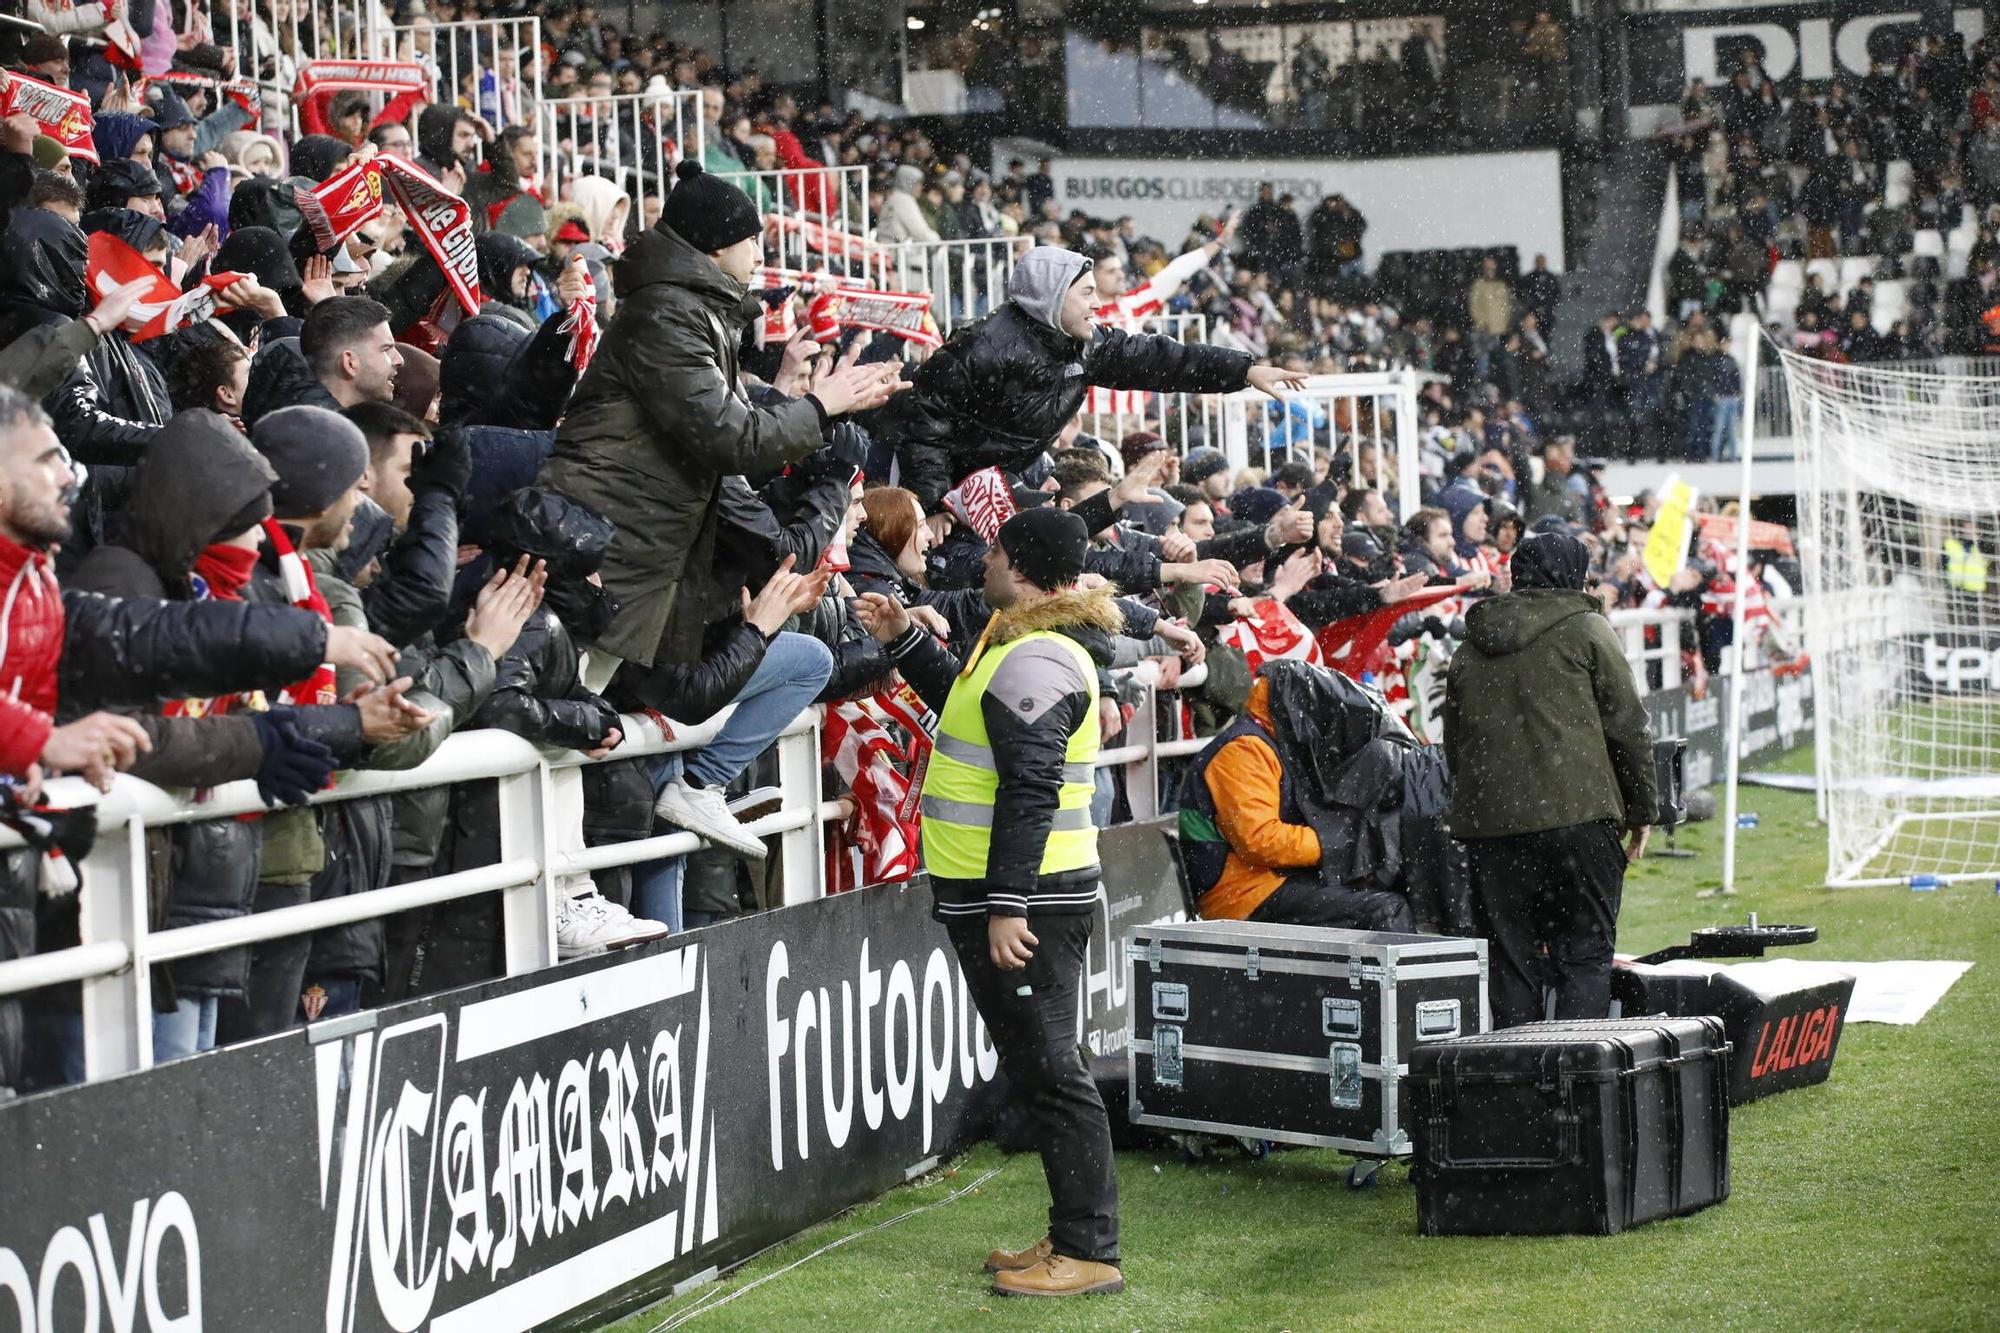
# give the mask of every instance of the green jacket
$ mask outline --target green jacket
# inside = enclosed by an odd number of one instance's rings
[[[670,230],[658,227],[641,234],[617,266],[618,308],[595,356],[576,389],[539,482],[613,521],[618,529],[601,570],[603,583],[623,609],[595,647],[641,665],[694,662],[699,656],[705,619],[704,592],[713,558],[717,493],[726,474],[772,475],[821,447],[823,426],[817,403],[803,398],[769,408],[752,406],[740,385],[740,335],[761,306],[740,283]]]
[[[1657,801],[1648,719],[1620,644],[1593,595],[1581,592],[1535,589],[1481,601],[1467,616],[1467,638],[1450,663],[1443,716],[1444,744],[1454,785],[1448,823],[1456,839],[1501,837],[1606,820],[1625,826],[1648,821]]]

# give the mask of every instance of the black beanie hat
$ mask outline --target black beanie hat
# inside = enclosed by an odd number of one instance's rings
[[[1584,543],[1567,534],[1545,533],[1525,538],[1517,547],[1510,562],[1513,585],[1516,591],[1536,589],[1584,590],[1591,555]]]
[[[360,428],[340,414],[317,406],[293,405],[259,416],[250,436],[253,444],[279,476],[270,491],[275,513],[281,519],[314,516],[326,510],[360,480],[369,465],[369,446]]]
[[[1090,536],[1081,518],[1070,511],[1052,507],[1041,507],[1017,513],[1000,527],[996,539],[1014,567],[1039,588],[1051,591],[1074,583],[1082,573]]]
[[[705,172],[700,162],[691,159],[683,161],[676,170],[677,183],[667,196],[657,226],[673,232],[697,249],[709,255],[763,232],[763,219],[752,199],[737,186]]]

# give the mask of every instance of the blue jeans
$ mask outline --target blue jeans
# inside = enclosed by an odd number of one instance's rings
[[[760,664],[733,701],[736,708],[711,742],[696,752],[660,755],[649,762],[656,792],[684,772],[705,787],[723,788],[739,776],[818,695],[829,679],[834,665],[832,652],[824,643],[805,635],[786,632],[773,637]],[[677,933],[684,928],[681,906],[683,857],[672,857],[635,866],[635,910],[639,916],[661,922]]]
[[[1738,459],[1738,429],[1742,406],[1741,396],[1725,396],[1714,399],[1714,417],[1710,451],[1710,457],[1718,462]]]
[[[219,997],[209,995],[181,997],[175,1010],[168,1013],[155,1012],[153,1016],[153,1057],[155,1065],[185,1058],[214,1048]]]
[[[1712,426],[1714,415],[1714,404],[1712,399],[1697,397],[1687,403],[1685,427],[1683,442],[1683,457],[1688,461],[1701,461],[1707,457],[1711,449]]]

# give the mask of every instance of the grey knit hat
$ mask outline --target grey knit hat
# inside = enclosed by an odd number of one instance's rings
[[[269,461],[278,478],[270,491],[275,515],[282,519],[316,515],[326,510],[362,478],[369,461],[368,443],[360,428],[338,413],[319,407],[300,405],[275,410],[258,418],[252,431],[252,445]]]

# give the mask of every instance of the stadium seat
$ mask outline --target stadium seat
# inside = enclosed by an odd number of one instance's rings
[[[1944,235],[1939,230],[1926,228],[1914,232],[1912,254],[1919,257],[1934,257],[1942,260],[1945,254]]]
[[[1850,256],[1842,259],[1839,266],[1839,292],[1843,299],[1858,283],[1864,277],[1870,276],[1875,272],[1878,262],[1873,256]]]
[[[1808,260],[1805,264],[1805,272],[1808,279],[1815,274],[1820,276],[1822,287],[1829,296],[1837,296],[1840,291],[1840,272],[1839,261],[1830,258]]]
[[[1913,175],[1910,162],[1898,158],[1888,163],[1884,178],[1884,201],[1889,206],[1902,206],[1909,202],[1911,181]]]
[[[1906,315],[1909,303],[1908,298],[1910,283],[1903,280],[1883,280],[1876,283],[1874,300],[1871,312],[1871,323],[1878,333],[1888,333],[1895,323]]]

